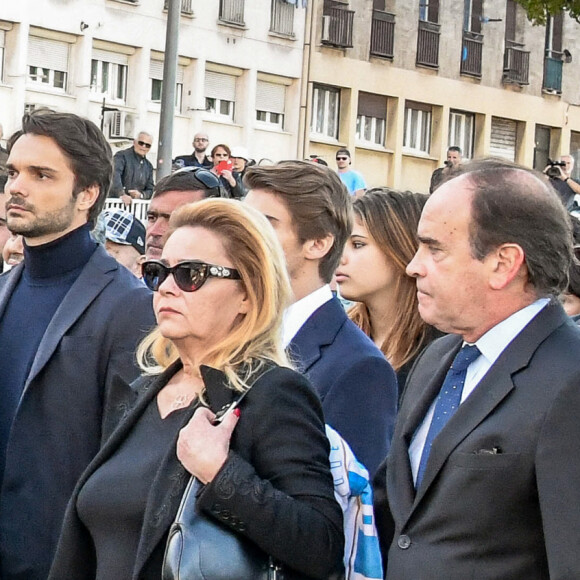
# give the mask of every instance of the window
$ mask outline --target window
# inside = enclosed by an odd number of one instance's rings
[[[206,110],[211,113],[225,119],[234,120],[236,87],[236,77],[228,74],[211,71],[207,70],[205,74],[205,98]]]
[[[481,24],[483,13],[483,0],[464,0],[464,30],[475,33],[481,33]]]
[[[312,133],[338,139],[339,131],[339,121],[340,89],[337,88],[315,85],[313,92],[313,101],[311,125],[311,129]]]
[[[420,21],[435,23],[438,23],[439,4],[439,0],[420,0],[419,7],[419,17]]]
[[[295,6],[283,0],[271,0],[271,8],[270,31],[273,32],[289,36],[294,36],[293,26],[294,18],[294,14],[296,10]]]
[[[261,80],[257,80],[256,103],[256,120],[262,123],[278,126],[282,130],[284,126],[284,118],[286,89],[285,85]]]
[[[160,104],[162,95],[163,75],[163,61],[152,59],[150,61],[150,72],[151,88],[150,101]],[[178,64],[176,74],[176,83],[175,106],[176,112],[181,112],[182,108],[183,85],[184,71],[184,67]]]
[[[5,32],[4,30],[0,30],[0,83],[3,82],[4,76],[4,58],[5,38]]]
[[[243,26],[244,24],[244,0],[220,0],[219,13],[219,19],[223,22]]]
[[[412,102],[407,102],[405,109],[405,129],[403,143],[404,148],[411,151],[428,154],[430,150],[431,128],[431,106]]]
[[[128,67],[128,56],[123,54],[119,54],[98,49],[93,49],[91,65],[91,83],[90,88],[91,92],[112,101],[124,102],[126,99],[127,75]]]
[[[66,91],[68,64],[69,44],[65,42],[33,36],[29,36],[28,59],[28,79],[32,84],[42,86],[51,87],[62,91]]]
[[[384,146],[386,134],[386,124],[387,102],[386,97],[369,93],[359,92],[356,132],[356,140],[370,144]]]
[[[474,130],[475,124],[475,114],[452,110],[450,112],[448,142],[448,147],[453,146],[457,146],[461,148],[462,152],[462,156],[466,159],[471,159],[473,156]]]

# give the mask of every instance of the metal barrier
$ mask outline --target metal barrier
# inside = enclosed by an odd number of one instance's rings
[[[132,212],[145,226],[147,223],[147,213],[150,201],[148,200],[132,200],[131,206],[126,206],[121,199],[115,198],[107,198],[105,202],[104,210],[115,209],[122,209]]]

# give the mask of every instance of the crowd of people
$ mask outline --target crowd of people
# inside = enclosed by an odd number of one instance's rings
[[[210,144],[205,132],[194,135],[192,154],[175,157],[172,173],[155,183],[147,154],[154,139],[141,131],[130,148],[114,154],[94,123],[72,114],[36,111],[23,117],[22,128],[7,140],[7,183],[0,205],[0,236],[9,272],[0,277],[0,359],[4,371],[0,423],[0,579],[5,580],[81,580],[177,578],[165,548],[189,480],[196,483],[195,510],[253,545],[288,579],[386,578],[390,580],[493,578],[561,580],[580,577],[580,516],[578,512],[580,379],[579,268],[580,225],[548,179],[570,183],[569,166],[555,165],[564,177],[546,176],[509,162],[490,159],[461,163],[461,152],[451,147],[449,164],[434,178],[432,195],[368,187],[351,167],[349,150],[336,151],[337,172],[318,159],[254,164],[244,148]],[[228,555],[209,550],[200,556],[200,578],[211,580]],[[357,462],[356,478],[347,467],[337,476],[336,450],[343,446]],[[134,199],[149,199],[146,225],[128,211]],[[122,199],[125,209],[102,210],[108,194]],[[355,515],[340,496],[347,479],[348,497],[359,497]],[[371,538],[371,552],[357,552],[365,535]],[[339,297],[353,302],[346,311]]]

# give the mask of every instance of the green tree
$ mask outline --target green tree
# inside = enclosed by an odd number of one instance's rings
[[[568,12],[570,17],[580,23],[580,0],[515,0],[527,10],[528,17],[534,24],[541,25],[545,24],[548,15],[554,15],[563,11]]]

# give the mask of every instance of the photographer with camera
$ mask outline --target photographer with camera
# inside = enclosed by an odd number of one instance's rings
[[[574,158],[569,155],[562,155],[559,161],[553,161],[548,158],[548,164],[543,172],[548,178],[551,184],[557,192],[567,210],[570,211],[574,204],[574,196],[580,193],[580,184],[571,178],[571,176],[574,166]]]
[[[452,168],[459,166],[462,160],[462,152],[460,147],[456,146],[450,146],[447,151],[447,157],[443,168],[439,168],[434,171],[431,177],[429,192],[431,194],[439,187],[450,172]]]

